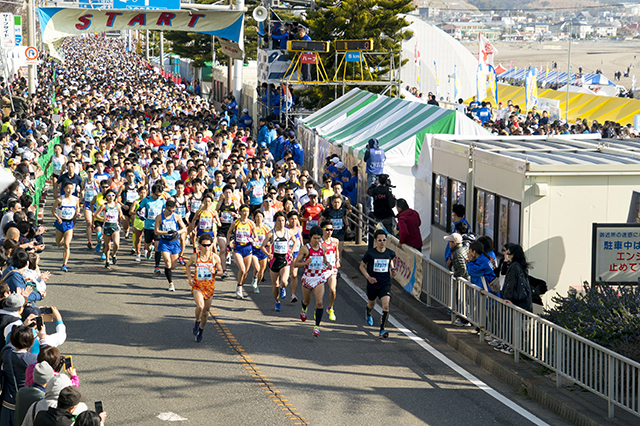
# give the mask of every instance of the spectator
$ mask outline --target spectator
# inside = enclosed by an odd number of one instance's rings
[[[30,286],[28,290],[23,274],[28,265],[29,257],[26,251],[17,249],[12,253],[11,262],[12,263],[3,273],[2,278],[9,286],[12,292],[16,292],[25,296],[28,301],[35,302],[41,300],[45,296],[46,292],[32,291]]]
[[[452,232],[457,232],[464,236],[468,232],[461,232],[456,230],[456,225],[460,222],[466,223],[468,231],[470,229],[470,225],[465,218],[465,206],[461,204],[457,203],[452,206]],[[447,268],[451,269],[451,254],[449,246],[445,247],[445,260]]]
[[[84,397],[76,387],[68,386],[60,391],[57,402],[57,407],[50,407],[45,411],[39,412],[36,416],[33,426],[70,426],[74,424],[73,416],[78,413],[78,408],[82,408],[81,403],[85,408],[81,411],[86,411],[86,406],[84,403]]]
[[[42,361],[37,363],[33,369],[33,379],[31,384],[24,387],[18,391],[16,399],[16,405],[14,421],[14,425],[22,425],[25,416],[31,406],[35,411],[35,403],[45,398],[45,388],[50,379],[52,379],[54,375],[54,370],[50,364],[46,361]]]
[[[0,425],[5,426],[9,426],[13,425],[16,397],[19,390],[24,386],[26,369],[31,364],[37,362],[37,355],[29,352],[29,350],[33,344],[35,339],[32,329],[24,325],[14,328],[11,332],[10,345],[5,346],[2,352],[2,381],[3,385],[2,392],[3,401],[0,413]]]
[[[454,277],[469,280],[469,275],[467,271],[466,263],[468,256],[468,248],[464,245],[462,236],[458,233],[454,233],[444,237],[444,240],[447,241],[452,253],[452,269]]]
[[[532,313],[532,291],[529,282],[529,270],[531,265],[527,260],[521,245],[509,243],[505,246],[506,250],[504,254],[508,266],[503,288],[501,294],[506,303],[515,305]]]
[[[398,211],[397,217],[399,236],[399,246],[401,249],[404,243],[420,251],[422,250],[422,239],[420,230],[421,222],[420,216],[418,212],[412,209],[410,209],[406,200],[401,198],[397,200],[396,206]]]
[[[75,421],[75,426],[103,426],[106,419],[106,412],[97,413],[94,411],[84,411],[78,415]]]
[[[370,186],[367,192],[368,195],[373,198],[373,216],[382,223],[389,233],[394,229],[393,220],[395,216],[393,209],[396,204],[396,200],[390,190],[390,186],[387,175],[382,174],[378,176],[378,178],[374,185]]]
[[[491,265],[490,260],[484,252],[484,248],[481,242],[475,241],[470,244],[468,255],[467,271],[470,277],[471,283],[481,288],[486,288],[483,284],[483,278],[487,284],[495,279],[495,274]]]

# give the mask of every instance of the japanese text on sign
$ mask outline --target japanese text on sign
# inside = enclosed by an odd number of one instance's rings
[[[640,276],[640,224],[594,224],[593,234],[592,261],[592,280],[611,284],[622,283],[637,283]]]

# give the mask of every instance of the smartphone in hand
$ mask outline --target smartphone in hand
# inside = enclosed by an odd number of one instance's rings
[[[65,370],[67,370],[67,371],[72,368],[73,368],[72,356],[68,356],[64,358]]]
[[[96,401],[95,404],[95,412],[99,414],[104,411],[103,406],[103,405],[102,401]]]

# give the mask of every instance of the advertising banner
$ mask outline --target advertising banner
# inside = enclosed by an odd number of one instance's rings
[[[634,223],[612,224],[603,224],[593,223],[592,246],[592,284],[629,285],[638,285],[640,274],[640,224]]]
[[[416,250],[404,244],[402,248],[399,247],[399,240],[392,235],[388,235],[386,247],[392,250],[396,253],[395,265],[397,272],[393,278],[409,293],[414,297],[419,300],[422,289],[423,276],[422,275],[422,254]]]

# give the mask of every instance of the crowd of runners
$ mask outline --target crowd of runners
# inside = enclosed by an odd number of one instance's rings
[[[196,304],[193,333],[197,342],[201,342],[217,280],[235,280],[235,297],[245,299],[247,291],[258,294],[270,283],[275,311],[281,311],[283,302],[301,303],[300,320],[306,321],[314,298],[314,336],[318,336],[324,315],[336,322],[335,302],[344,238],[350,231],[347,219],[354,177],[337,158],[328,159],[323,182],[314,182],[302,167],[304,153],[295,139],[295,131],[261,120],[256,130],[246,109],[239,121],[238,105],[231,95],[217,106],[164,78],[132,52],[127,52],[121,41],[99,37],[71,38],[64,43],[66,63],[41,66],[39,73],[41,102],[51,93],[54,104],[46,109],[58,117],[50,123],[62,140],[51,159],[53,202],[50,209],[60,254],[62,271],[73,273],[71,242],[80,238],[107,270],[140,262],[152,274],[165,275],[167,290],[175,292],[184,271]],[[380,338],[386,338],[389,293],[394,253],[383,246],[386,238],[376,234],[379,244],[367,258],[361,267],[371,286],[370,297],[382,299],[385,313],[380,324]],[[84,236],[73,231],[83,220],[86,224]],[[370,302],[365,321],[373,325]],[[324,301],[325,288],[329,294],[327,305]],[[238,270],[233,278],[232,262]]]

